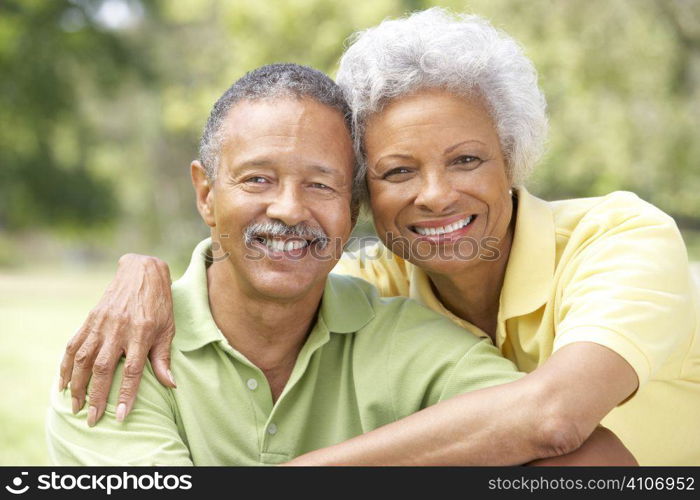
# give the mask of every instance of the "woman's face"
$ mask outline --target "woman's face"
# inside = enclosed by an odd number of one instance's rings
[[[509,190],[511,186],[496,130],[488,111],[480,99],[460,97],[443,90],[430,89],[392,101],[379,113],[369,119],[364,137],[368,164],[368,185],[377,233],[387,247],[405,259],[429,272],[444,274],[458,273],[485,262],[494,261],[508,249],[511,241],[509,228],[513,207]]]

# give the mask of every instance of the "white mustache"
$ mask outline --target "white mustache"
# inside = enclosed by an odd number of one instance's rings
[[[305,223],[301,223],[293,226],[290,226],[280,221],[273,220],[262,223],[255,223],[246,227],[243,232],[244,238],[246,245],[252,243],[256,238],[279,237],[295,237],[312,241],[317,242],[322,250],[329,242],[329,238],[323,229],[319,227],[314,227]]]

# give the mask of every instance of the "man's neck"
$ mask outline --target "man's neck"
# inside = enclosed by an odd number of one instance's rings
[[[213,319],[230,345],[263,371],[269,383],[274,401],[278,399],[290,376],[298,355],[314,323],[323,292],[322,286],[295,301],[271,300],[246,291],[234,275],[229,265],[211,265],[207,271],[209,303]]]

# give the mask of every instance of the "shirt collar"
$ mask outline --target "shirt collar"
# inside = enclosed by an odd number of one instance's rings
[[[513,239],[500,298],[499,319],[503,320],[527,314],[540,308],[550,297],[555,265],[556,249],[554,217],[551,208],[548,203],[530,194],[524,187],[516,190],[517,208],[516,221]]]
[[[409,276],[410,280],[409,291],[409,296],[421,304],[445,316],[462,328],[470,330],[476,335],[482,338],[488,338],[488,335],[475,326],[462,319],[447,309],[434,292],[432,283],[427,274],[421,269],[413,264],[409,264]]]
[[[198,244],[194,249],[190,263],[183,276],[172,285],[176,332],[173,343],[175,347],[181,351],[190,351],[198,349],[209,343],[226,340],[214,321],[209,305],[207,283],[207,257],[210,253],[211,239],[207,238]],[[326,282],[317,321],[330,332],[342,334],[356,332],[366,325],[374,316],[374,310],[367,296],[355,279],[338,275],[330,274]]]
[[[360,285],[357,278],[334,274],[330,274],[326,282],[318,318],[323,321],[331,332],[338,333],[348,333],[357,332],[374,318],[374,311],[367,294]]]

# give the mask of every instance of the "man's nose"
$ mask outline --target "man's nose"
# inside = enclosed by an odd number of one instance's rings
[[[275,197],[270,203],[267,208],[266,215],[271,219],[277,219],[292,227],[301,222],[307,221],[310,217],[310,213],[307,207],[303,196],[298,186],[287,185],[282,187],[275,195]]]
[[[421,184],[415,200],[415,204],[428,211],[435,213],[444,213],[458,200],[459,194],[455,188],[450,183],[446,172],[429,172],[420,179]]]

